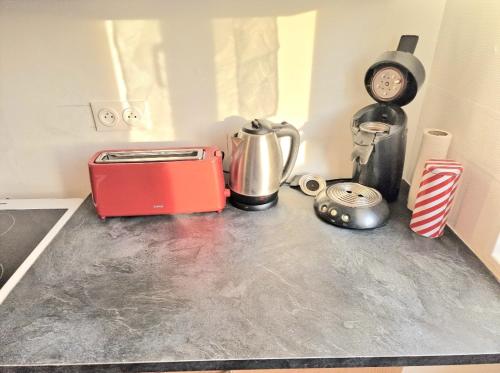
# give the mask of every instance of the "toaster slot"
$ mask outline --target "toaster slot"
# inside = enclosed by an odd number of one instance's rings
[[[192,148],[188,149],[162,149],[121,151],[103,152],[96,158],[95,163],[130,163],[153,162],[184,161],[182,160],[198,160],[203,159],[204,150],[199,148]]]

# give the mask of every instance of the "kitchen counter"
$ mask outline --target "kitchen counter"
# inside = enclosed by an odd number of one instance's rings
[[[103,222],[96,216],[90,198],[86,200],[0,307],[0,371],[151,371],[320,367],[500,363],[500,285],[463,243],[449,229],[443,238],[433,240],[419,237],[408,229],[409,213],[402,200],[391,205],[392,217],[387,226],[371,231],[354,231],[333,227],[316,218],[312,207],[313,199],[284,186],[277,207],[263,212],[244,212],[228,206],[222,213],[109,219]]]

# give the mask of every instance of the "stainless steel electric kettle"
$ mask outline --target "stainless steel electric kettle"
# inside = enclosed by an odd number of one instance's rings
[[[279,187],[289,176],[297,158],[300,142],[300,135],[296,128],[285,122],[276,125],[267,120],[255,119],[246,125],[230,139],[232,144],[231,152],[230,183],[231,194],[230,201],[235,207],[246,210],[264,210],[277,204]],[[290,151],[284,167],[281,147],[279,141],[279,137],[291,137]]]

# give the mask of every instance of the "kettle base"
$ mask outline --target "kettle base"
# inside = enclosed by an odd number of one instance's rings
[[[278,192],[272,194],[268,196],[261,196],[257,197],[249,196],[242,195],[235,192],[231,191],[230,202],[233,206],[242,210],[249,211],[260,211],[265,210],[272,207],[276,205],[278,201]]]

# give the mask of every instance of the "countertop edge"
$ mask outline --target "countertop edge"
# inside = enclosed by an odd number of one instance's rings
[[[0,365],[0,373],[10,373],[33,372],[37,373],[52,372],[68,373],[75,372],[154,372],[177,371],[193,371],[271,369],[336,368],[363,367],[406,366],[447,365],[492,364],[500,363],[500,352],[491,354],[450,355],[408,356],[366,357],[320,358],[287,358],[265,359],[217,360],[162,362],[138,362],[97,364],[39,365]]]

